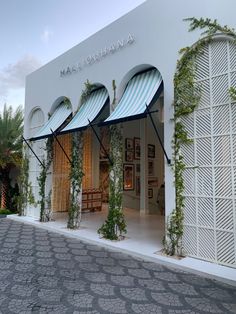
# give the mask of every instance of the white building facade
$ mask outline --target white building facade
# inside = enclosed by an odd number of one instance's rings
[[[114,96],[114,80],[116,87],[116,101],[118,105],[135,76],[155,70],[162,76],[162,89],[156,88],[152,98],[153,117],[167,156],[172,159],[172,142],[174,126],[173,119],[173,107],[174,91],[173,80],[180,49],[194,44],[199,38],[199,32],[188,33],[188,24],[182,20],[188,17],[202,17],[217,18],[220,24],[236,28],[235,13],[236,5],[231,1],[200,0],[196,1],[190,0],[172,1],[147,0],[143,4],[28,76],[26,82],[25,111],[25,138],[29,139],[34,137],[48,120],[48,114],[53,115],[65,97],[70,100],[72,116],[81,105],[81,95],[87,80],[106,90],[108,95],[108,109],[103,112],[103,120],[108,118],[112,111],[112,103]],[[236,268],[236,206],[235,202],[236,184],[234,179],[236,168],[236,105],[230,101],[228,90],[231,86],[236,86],[236,47],[230,38],[219,36],[205,48],[205,52],[200,58],[197,78],[203,88],[200,104],[193,114],[185,118],[185,125],[193,142],[182,150],[187,169],[185,170],[184,249],[187,255]],[[158,211],[157,196],[161,184],[165,182],[165,215],[166,219],[175,207],[175,189],[173,172],[165,157],[150,119],[141,115],[128,121],[122,120],[124,141],[124,165],[130,165],[134,172],[133,187],[124,191],[123,202],[125,207],[137,209],[143,214]],[[89,159],[90,176],[87,183],[87,188],[99,188],[101,181],[101,169],[106,167],[106,161],[101,160],[99,144],[93,134],[89,133],[88,151],[93,152]],[[38,185],[39,165],[35,157],[30,155],[30,179],[36,200],[38,197]],[[134,148],[127,147],[129,140],[140,140],[141,156],[135,156]],[[43,137],[31,145],[39,157],[43,156],[42,148],[44,141]],[[27,216],[39,217],[39,207],[28,205]],[[57,181],[52,169],[48,185],[55,185]],[[66,199],[70,190],[67,186],[68,193],[61,197]],[[64,177],[68,176],[68,170],[64,169]],[[55,192],[52,198],[59,197]],[[60,211],[66,210],[65,206]]]

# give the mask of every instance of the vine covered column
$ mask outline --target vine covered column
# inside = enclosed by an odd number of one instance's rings
[[[83,168],[83,132],[76,132],[72,134],[72,152],[71,156],[72,160],[70,176],[71,183],[70,190],[70,205],[68,213],[68,219],[67,228],[74,229],[78,229],[80,225],[81,221],[82,203],[82,190]]]
[[[41,197],[39,202],[40,206],[40,222],[47,222],[51,220],[51,190],[47,195],[46,190],[46,183],[48,171],[51,165],[53,158],[53,151],[52,146],[53,142],[53,138],[48,138],[46,141],[45,156],[40,167],[41,167],[41,171],[38,178],[37,178],[39,185],[39,193],[40,197]]]
[[[20,191],[18,198],[17,196],[17,200],[18,212],[19,216],[25,216],[26,214],[26,209],[28,204],[33,204],[34,202],[34,197],[32,191],[32,186],[30,181],[29,183],[29,150],[24,144],[23,149],[21,166],[20,183],[19,187]]]
[[[107,219],[98,231],[103,237],[108,239],[113,240],[121,239],[126,231],[126,225],[124,217],[122,205],[123,187],[123,143],[122,128],[120,124],[118,125],[112,125],[110,128],[110,134],[111,138],[110,143],[110,153],[111,159],[114,163],[110,166],[109,189],[109,210]]]

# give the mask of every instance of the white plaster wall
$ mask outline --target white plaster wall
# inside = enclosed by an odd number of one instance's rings
[[[173,99],[173,77],[180,48],[193,44],[199,37],[199,32],[187,33],[188,24],[182,20],[188,16],[217,18],[221,24],[227,24],[232,27],[236,27],[236,21],[235,17],[236,7],[236,0],[164,0],[147,0],[145,3],[57,58],[33,73],[26,78],[25,111],[25,137],[29,135],[28,115],[34,107],[39,106],[46,116],[55,100],[62,95],[70,98],[74,110],[76,110],[83,87],[83,83],[88,79],[92,82],[99,82],[106,86],[112,100],[112,80],[115,79],[118,90],[118,98],[122,95],[123,88],[133,72],[127,75],[130,70],[141,64],[149,64],[154,66],[161,72],[164,82],[164,97],[165,101],[164,108],[164,119],[165,147],[169,156],[171,156],[171,140],[173,129],[172,117],[173,111],[172,105]],[[60,70],[73,65],[82,59],[119,40],[127,37],[130,32],[135,37],[135,41],[132,45],[104,58],[99,62],[85,68],[80,72],[64,78],[60,78]],[[166,198],[166,213],[171,212],[174,207],[174,192],[173,177],[170,167],[166,166],[165,172],[166,190],[168,190],[168,198]]]

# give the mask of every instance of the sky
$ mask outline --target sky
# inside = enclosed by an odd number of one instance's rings
[[[15,108],[19,105],[24,106],[25,80],[26,75],[27,75],[77,44],[131,10],[146,0],[42,0],[0,0],[0,10],[1,14],[0,25],[0,38],[1,42],[0,49],[0,112],[5,104],[10,105]]]

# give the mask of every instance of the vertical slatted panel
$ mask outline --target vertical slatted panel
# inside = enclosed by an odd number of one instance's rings
[[[52,188],[52,208],[53,212],[63,212],[68,211],[69,206],[70,184],[69,176],[70,170],[70,166],[69,162],[61,148],[60,148],[58,143],[54,140],[53,148],[54,152],[53,165]],[[57,137],[69,157],[71,153],[71,134],[62,135]]]
[[[196,83],[201,89],[201,101],[194,113],[182,120],[193,141],[190,147],[183,146],[181,150],[188,168],[184,172],[185,193],[184,224],[184,233],[183,242],[184,250],[188,255],[230,266],[236,267],[236,205],[235,201],[236,189],[236,103],[231,103],[228,90],[230,86],[236,86],[236,44],[226,39],[214,41],[207,45],[197,61],[197,68]]]

